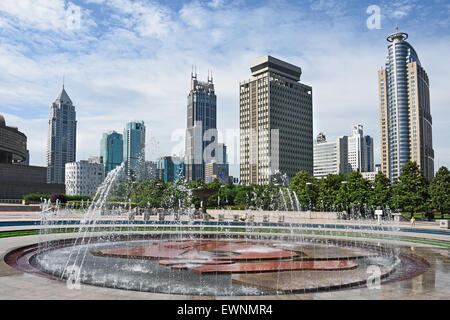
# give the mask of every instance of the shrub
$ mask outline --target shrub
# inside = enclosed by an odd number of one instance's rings
[[[66,203],[67,201],[67,200],[64,194],[58,193],[53,193],[50,197],[50,201],[53,203],[55,203],[58,199],[60,203]]]
[[[49,199],[51,195],[47,194],[32,193],[23,196],[23,199],[29,201],[41,201],[41,199]]]

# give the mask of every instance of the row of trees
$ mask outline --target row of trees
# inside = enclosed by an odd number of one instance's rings
[[[389,179],[381,172],[376,175],[374,182],[364,179],[360,173],[356,172],[346,175],[328,175],[326,179],[316,179],[310,176],[305,171],[301,171],[290,181],[290,186],[297,194],[301,204],[316,210],[328,210],[332,209],[347,210],[354,208],[362,212],[368,209],[381,208],[386,209],[387,207],[409,213],[438,211],[445,213],[450,212],[450,177],[449,170],[445,167],[441,167],[430,182],[426,180],[415,162],[408,162],[402,169],[401,174],[397,181],[391,185]]]
[[[298,172],[296,176],[291,179],[289,185],[282,186],[273,183],[265,186],[255,185],[248,185],[222,184],[217,181],[206,183],[202,180],[187,183],[182,180],[172,183],[156,180],[148,180],[140,183],[128,180],[114,186],[108,201],[132,203],[141,207],[186,208],[194,205],[198,208],[202,205],[199,199],[191,191],[198,188],[213,189],[217,191],[206,203],[207,207],[221,208],[225,207],[238,209],[247,208],[270,210],[293,210],[340,211],[355,212],[365,214],[378,208],[383,209],[389,208],[412,213],[437,211],[445,213],[450,212],[450,177],[449,170],[445,167],[440,168],[430,183],[422,175],[416,163],[410,162],[403,167],[401,175],[396,183],[391,185],[389,179],[382,173],[377,174],[374,182],[364,179],[360,173],[356,172],[346,175],[341,174],[335,175],[331,174],[323,179],[317,179],[311,176],[305,171]]]

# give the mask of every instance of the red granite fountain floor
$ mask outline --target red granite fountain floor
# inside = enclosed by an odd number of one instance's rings
[[[241,273],[257,273],[279,271],[308,270],[343,270],[356,268],[358,265],[356,262],[344,260],[329,260],[327,261],[273,261],[254,263],[240,263],[217,265],[204,265],[193,269],[194,272],[199,274],[214,273],[230,273],[234,274]]]
[[[109,249],[101,250],[94,253],[97,255],[127,258],[150,259],[158,259],[160,265],[170,267],[175,270],[187,269],[189,265],[193,267],[193,272],[200,274],[219,273],[229,273],[234,274],[302,270],[346,270],[358,267],[357,263],[349,260],[303,261],[292,260],[299,257],[299,250],[290,250],[283,248],[278,248],[265,244],[240,241],[220,241],[208,240],[206,241],[176,241],[162,242],[150,245]]]

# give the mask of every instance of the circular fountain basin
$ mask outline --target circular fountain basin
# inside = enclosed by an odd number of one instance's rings
[[[369,267],[375,267],[380,278],[385,282],[412,276],[427,271],[427,264],[414,258],[400,255],[388,248],[335,240],[317,242],[316,240],[251,237],[253,236],[193,234],[189,235],[181,234],[133,234],[123,235],[113,238],[91,237],[81,242],[77,239],[50,242],[32,247],[14,251],[7,256],[7,262],[22,270],[64,281],[73,280],[74,273],[82,284],[86,284],[121,289],[170,294],[224,296],[244,296],[301,293],[328,290],[335,290],[366,285]]]

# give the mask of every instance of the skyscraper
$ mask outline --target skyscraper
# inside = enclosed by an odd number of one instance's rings
[[[145,125],[143,121],[139,122],[130,122],[126,124],[123,135],[123,160],[125,164],[127,175],[134,178],[139,181],[143,179],[145,174]]]
[[[348,137],[348,160],[350,167],[350,171],[365,172],[370,172],[374,171],[374,160],[373,139],[369,135],[364,136],[363,131],[363,125],[354,125],[352,128],[352,135]]]
[[[160,180],[167,182],[174,182],[180,179],[184,179],[184,162],[182,158],[174,156],[167,156],[159,158],[157,165],[158,175]]]
[[[75,162],[76,158],[76,128],[77,124],[75,108],[63,85],[62,90],[56,99],[51,105],[48,126],[47,157],[47,183],[51,183],[64,184],[65,180],[65,164],[69,162]]]
[[[187,124],[186,137],[185,160],[185,172],[187,181],[194,181],[200,178],[205,180],[205,164],[215,158],[215,150],[217,147],[216,107],[216,96],[212,77],[208,76],[207,82],[198,81],[196,74],[191,73],[191,89],[188,96],[187,111]]]
[[[105,173],[106,175],[112,170],[118,166],[120,166],[123,160],[123,135],[114,131],[110,131],[103,134],[100,147],[101,151],[101,157],[103,158],[103,162],[105,169]]]
[[[227,183],[229,180],[229,165],[227,162],[227,146],[223,143],[218,143],[217,148],[217,153],[215,159],[210,162],[205,164],[205,182],[212,182],[217,177],[221,183]]]
[[[432,118],[430,112],[429,79],[414,48],[406,41],[408,34],[401,32],[397,32],[387,37],[388,45],[388,52],[385,67],[378,71],[380,106],[381,156],[381,170],[394,182],[400,175],[402,167],[409,161],[415,161],[427,179],[431,179],[434,175],[434,151],[432,145]]]
[[[302,73],[301,68],[267,55],[250,66],[253,78],[240,83],[240,179],[243,184],[268,184],[277,171],[291,178],[300,170],[305,170],[313,175],[313,126],[312,103],[312,88],[299,82]]]

